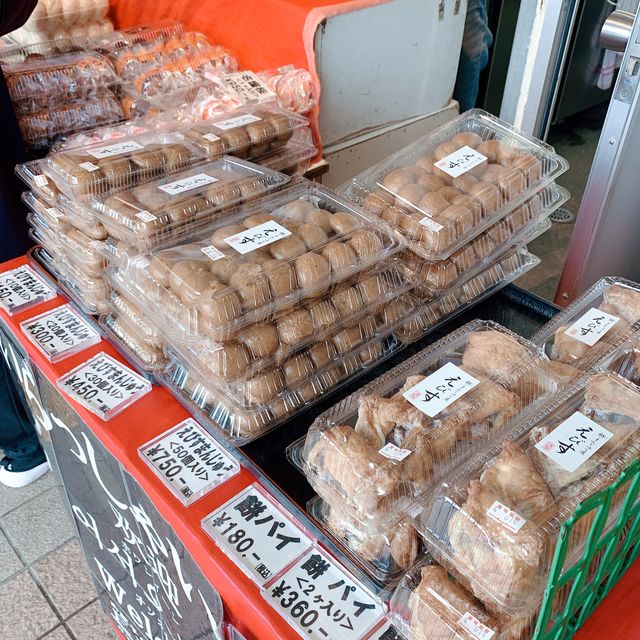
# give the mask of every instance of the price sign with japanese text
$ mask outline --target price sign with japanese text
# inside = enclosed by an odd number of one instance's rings
[[[274,221],[269,221],[253,227],[244,232],[225,238],[224,242],[241,254],[245,254],[274,242],[290,235],[292,233],[281,225]]]
[[[263,597],[304,637],[321,640],[343,638],[354,640],[363,638],[381,621],[385,613],[382,603],[332,558],[319,548],[314,547],[294,563],[290,568],[262,590]]]
[[[231,456],[192,418],[188,418],[138,449],[139,454],[154,472],[184,505],[188,506],[239,472],[240,468],[239,463]]]
[[[452,363],[447,363],[404,393],[403,397],[421,411],[430,417],[434,417],[481,382]]]
[[[615,324],[619,322],[620,318],[595,308],[591,308],[565,331],[565,334],[573,338],[590,346],[594,346]]]
[[[234,91],[243,98],[246,102],[250,102],[254,101],[263,102],[274,100],[276,96],[252,71],[242,71],[234,73],[226,74],[220,78],[226,86]]]
[[[55,290],[50,286],[28,265],[23,265],[15,269],[0,274],[0,304],[11,316],[36,304],[55,298],[56,294]]]
[[[312,541],[308,536],[283,509],[275,504],[270,496],[258,485],[254,484],[244,490],[218,509],[203,519],[202,526],[205,531],[228,556],[258,585],[263,585],[312,545]]]
[[[86,152],[97,159],[103,159],[137,151],[144,149],[144,145],[132,140],[125,141],[109,145],[99,147],[91,149],[91,148],[86,149]]]
[[[151,384],[147,380],[102,351],[57,380],[58,387],[70,397],[104,420],[108,420],[152,390]]]
[[[576,412],[536,444],[536,448],[567,471],[571,472],[575,471],[613,437],[613,433],[605,429],[580,412]]]
[[[476,150],[468,146],[464,146],[449,155],[434,163],[435,166],[454,178],[458,177],[473,168],[487,161],[487,158]]]
[[[205,173],[198,173],[198,174],[162,185],[161,184],[158,188],[171,196],[175,196],[184,192],[212,184],[218,181],[218,178]]]
[[[50,362],[57,362],[101,341],[100,334],[84,319],[72,309],[70,305],[63,305],[21,323],[20,326],[22,331]]]

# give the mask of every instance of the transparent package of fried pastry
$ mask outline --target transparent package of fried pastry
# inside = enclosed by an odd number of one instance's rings
[[[165,340],[162,331],[155,326],[150,318],[143,313],[135,304],[130,297],[125,291],[121,290],[112,289],[110,295],[110,306],[111,314],[120,318],[130,326],[134,326],[137,333],[144,342],[154,347],[163,348]]]
[[[290,180],[286,175],[228,156],[219,160],[207,163],[167,177],[104,197],[93,197],[93,208],[111,236],[119,240],[125,240],[138,252],[150,250],[160,244],[193,232],[209,223],[224,211],[283,187]]]
[[[535,411],[557,391],[556,383],[544,374],[531,375],[545,358],[534,345],[492,322],[476,320],[440,340],[370,383],[318,417],[304,438],[289,446],[290,459],[303,471],[314,490],[327,502],[348,511],[368,533],[389,528],[415,508],[417,498],[453,469],[509,429],[513,422]]]
[[[428,556],[417,564],[405,575],[393,594],[390,604],[390,617],[395,625],[408,640],[527,640],[532,637],[536,621],[536,614],[514,618],[498,611],[491,612],[459,581]]]
[[[315,300],[330,292],[337,284],[377,263],[398,250],[398,243],[388,232],[370,221],[358,208],[318,184],[298,179],[287,189],[254,202],[167,248],[155,250],[125,261],[119,268],[122,278],[136,288],[140,305],[154,314],[169,336],[176,340],[192,341],[207,337],[218,340],[247,325],[263,320],[303,299]]]
[[[29,235],[36,243],[41,245],[48,249],[56,258],[64,256],[64,250],[56,232],[55,233],[45,220],[35,213],[28,213],[26,219],[29,225]],[[64,263],[64,258],[59,261]]]
[[[362,173],[338,190],[385,221],[408,242],[410,248],[428,261],[443,260],[494,223],[518,207],[534,194],[568,169],[568,163],[554,152],[552,147],[521,134],[509,125],[480,110],[474,109],[461,115]]]
[[[322,350],[320,345],[312,352],[321,364],[329,353],[336,359],[320,374],[311,375],[307,381],[282,391],[274,400],[249,409],[237,405],[223,392],[213,385],[209,379],[200,375],[195,369],[173,357],[167,369],[156,377],[203,425],[233,446],[242,446],[258,438],[306,409],[349,382],[354,380],[398,352],[400,343],[391,336],[377,336],[371,341],[362,343],[350,353],[338,359],[333,349],[329,348]]]
[[[296,130],[291,139],[287,142],[286,146],[279,149],[275,149],[264,155],[254,160],[263,167],[292,176],[301,176],[306,172],[310,165],[312,159],[318,154],[318,150],[313,144],[311,130],[305,126]]]
[[[50,181],[44,173],[45,159],[38,159],[15,165],[15,169],[16,175],[22,180],[33,193],[50,206],[55,206],[58,200],[60,193],[54,182]]]
[[[607,356],[640,328],[640,285],[622,278],[606,277],[599,280],[587,291],[540,329],[531,340],[543,347],[550,359],[564,365],[582,370],[588,370],[600,359]]]
[[[428,262],[408,249],[403,252],[402,259],[412,278],[426,297],[430,293],[443,295],[494,263],[497,257],[504,253],[507,248],[520,244],[527,244],[551,227],[548,217],[569,198],[569,192],[553,183],[513,212],[470,241],[448,258],[435,262]]]
[[[484,602],[515,616],[539,607],[549,575],[559,529],[579,503],[612,483],[628,463],[640,455],[640,390],[616,374],[593,374],[581,378],[529,420],[520,422],[508,436],[437,487],[423,504],[424,509],[415,523],[437,561],[452,567],[468,580],[475,595]],[[564,565],[568,568],[582,555],[595,513],[574,525]],[[621,491],[611,504],[610,520],[614,521],[624,495]]]
[[[70,223],[67,216],[63,210],[50,204],[31,191],[22,192],[22,200],[29,210],[39,218],[52,232],[57,233],[67,229]]]
[[[398,578],[414,564],[420,550],[420,540],[409,517],[386,531],[371,533],[363,531],[358,521],[352,518],[349,513],[338,506],[334,507],[316,496],[307,503],[307,512],[342,549],[347,556],[370,577],[381,585],[388,585]]]
[[[46,176],[64,195],[71,199],[90,195],[105,194],[132,187],[180,172],[202,160],[202,154],[199,150],[179,139],[174,135],[164,132],[149,132],[134,136],[124,137],[109,143],[88,146],[49,154],[45,160],[43,169]]]
[[[102,277],[95,277],[83,272],[76,266],[66,259],[63,253],[63,264],[58,264],[58,259],[54,258],[59,271],[58,282],[60,287],[76,304],[82,311],[90,315],[103,315],[109,312],[109,296],[111,288],[107,281]]]

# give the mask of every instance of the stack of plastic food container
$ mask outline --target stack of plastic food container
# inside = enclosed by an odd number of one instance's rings
[[[508,431],[514,424],[539,410],[556,393],[557,385],[549,376],[538,371],[546,358],[534,345],[494,323],[477,320],[464,326],[367,385],[318,417],[305,437],[290,446],[288,453],[293,463],[300,468],[325,504],[312,503],[311,513],[345,548],[370,576],[382,583],[390,583],[415,560],[418,546],[416,533],[410,527],[399,541],[395,539],[407,525],[398,525],[415,514],[423,496],[441,480]]]
[[[515,270],[508,269],[495,281],[495,269],[507,256],[520,255],[522,247],[549,228],[548,216],[568,199],[568,192],[552,182],[569,167],[548,145],[525,136],[493,116],[478,110],[472,110],[458,117],[359,175],[338,190],[387,224],[407,245],[405,261],[416,283],[414,293],[425,305],[445,297],[460,299],[457,310],[520,275],[535,264],[535,259],[513,260]],[[424,332],[434,327],[432,321],[419,310],[414,325]],[[467,283],[473,279],[474,296],[470,300]],[[421,336],[420,331],[409,332],[413,340]],[[453,311],[439,316],[439,321],[450,315]],[[483,274],[488,274],[487,285],[483,284]]]

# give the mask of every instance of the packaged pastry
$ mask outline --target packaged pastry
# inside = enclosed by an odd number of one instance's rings
[[[522,421],[508,436],[434,491],[425,503],[417,525],[434,557],[446,567],[451,567],[469,582],[474,595],[491,607],[497,607],[513,615],[531,612],[540,604],[551,566],[558,530],[580,502],[611,484],[626,465],[640,454],[640,390],[615,374],[594,374],[578,381],[531,419]],[[592,514],[574,524],[564,564],[570,567],[582,554],[593,519]],[[624,491],[611,502],[608,527],[615,521]]]
[[[273,150],[257,159],[258,164],[266,168],[292,176],[302,176],[308,169],[311,161],[318,153],[317,148],[313,145],[311,131],[308,127],[303,127],[295,131],[294,134],[285,147]]]
[[[411,512],[416,496],[428,490],[437,480],[508,429],[515,420],[541,406],[556,390],[555,383],[542,374],[535,380],[528,372],[538,367],[545,357],[534,345],[494,323],[477,320],[466,325],[372,382],[317,418],[304,440],[292,449],[293,460],[299,463],[313,488],[323,499],[350,512],[366,532],[388,528]]]
[[[44,169],[45,159],[39,159],[16,165],[15,171],[18,176],[28,187],[31,191],[50,206],[55,206],[60,192],[52,181],[50,181],[44,173]]]
[[[108,282],[101,276],[92,276],[82,271],[68,260],[64,254],[54,259],[59,269],[58,283],[63,290],[77,305],[82,311],[90,315],[103,315],[108,313],[110,288]]]
[[[40,220],[54,233],[58,233],[68,228],[69,224],[68,218],[66,214],[63,210],[48,203],[31,191],[22,192],[22,200],[32,213],[37,215]]]
[[[551,360],[585,371],[598,361],[611,353],[636,331],[640,316],[640,289],[637,284],[621,278],[605,277],[596,282],[592,287],[540,329],[532,339],[543,348]]]
[[[130,326],[133,326],[145,343],[154,347],[162,348],[164,344],[163,334],[152,322],[135,304],[130,297],[121,290],[116,291],[114,288],[110,294],[110,303],[112,314],[121,318]]]
[[[507,124],[480,110],[474,109],[461,115],[362,173],[341,188],[340,192],[389,224],[397,234],[407,240],[410,249],[429,261],[441,260],[448,257],[471,239],[513,211],[543,187],[567,170],[569,164],[556,154],[550,146],[521,134]]]

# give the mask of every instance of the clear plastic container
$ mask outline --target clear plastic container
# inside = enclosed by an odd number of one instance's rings
[[[351,199],[387,222],[397,234],[407,240],[410,249],[426,260],[433,261],[445,259],[475,236],[518,207],[534,194],[568,169],[568,163],[546,144],[521,134],[512,127],[487,113],[476,109],[466,112],[357,176],[340,190]]]
[[[437,487],[424,503],[424,509],[416,522],[429,550],[440,563],[453,569],[468,581],[474,594],[484,602],[513,616],[528,614],[539,606],[548,578],[560,526],[583,500],[611,484],[627,464],[640,454],[640,391],[633,385],[615,374],[596,374],[579,380],[529,421],[522,421],[508,436]],[[564,565],[569,568],[582,553],[594,518],[585,516],[573,529]],[[613,519],[625,494],[624,490],[612,501],[611,511]]]
[[[371,534],[361,529],[357,520],[353,519],[348,512],[331,506],[316,495],[307,504],[307,512],[342,548],[346,555],[372,578],[382,585],[388,585],[399,577],[414,564],[420,550],[420,540],[412,524],[411,520],[407,518],[387,531],[378,532]]]
[[[224,157],[220,160],[199,165],[186,171],[128,190],[120,191],[105,198],[93,198],[93,205],[109,234],[117,239],[127,241],[136,252],[145,251],[194,231],[210,222],[224,211],[283,187],[289,180],[287,176],[232,157]]]
[[[110,299],[111,314],[119,317],[126,321],[128,325],[135,327],[136,332],[144,342],[152,346],[160,348],[164,347],[164,337],[162,333],[152,322],[135,304],[126,293],[121,290],[111,290]]]
[[[54,183],[49,180],[44,172],[45,159],[39,159],[16,165],[15,170],[17,175],[29,188],[38,197],[50,206],[56,206],[60,192]]]
[[[120,267],[122,279],[136,288],[139,305],[152,312],[171,339],[192,341],[207,337],[217,340],[226,338],[242,327],[263,320],[303,299],[316,299],[328,293],[335,285],[381,261],[400,248],[393,237],[370,221],[359,209],[316,183],[300,180],[283,192],[264,198],[183,240],[180,244],[128,260]]]
[[[37,224],[43,224],[54,233],[58,233],[69,228],[69,223],[67,215],[59,208],[51,205],[42,199],[32,191],[27,191],[22,193],[22,200],[32,213],[39,219]],[[31,223],[28,215],[27,220]]]
[[[62,264],[58,264],[58,260],[54,255],[54,262],[59,270],[58,283],[63,290],[77,305],[82,311],[90,315],[102,315],[108,313],[109,307],[109,296],[111,288],[107,281],[101,277],[93,277],[83,272],[67,260]]]
[[[640,320],[640,286],[623,278],[606,277],[599,280],[587,291],[540,329],[532,339],[537,344],[543,347],[549,358],[567,367],[586,371],[600,359],[607,356],[637,330],[637,324]]]
[[[428,557],[415,566],[405,575],[393,594],[390,604],[390,617],[396,626],[408,640],[526,640],[532,637],[536,621],[536,614],[515,619],[497,612],[493,614],[458,581],[432,559]]]
[[[310,112],[318,102],[316,91],[311,74],[306,69],[296,68],[292,65],[287,65],[278,68],[262,71],[256,74],[259,79],[264,82],[271,91],[275,93],[279,104],[282,108],[304,114]]]
[[[149,132],[136,136],[124,137],[107,144],[101,144],[48,154],[43,169],[48,179],[66,196],[73,199],[89,195],[105,194],[159,179],[186,169],[202,159],[202,154],[197,149],[167,132]]]
[[[417,496],[422,494],[453,469],[507,430],[514,421],[535,411],[556,392],[556,383],[544,374],[532,375],[545,358],[534,345],[492,322],[476,320],[464,326],[378,378],[319,416],[309,430],[305,439],[292,444],[288,452],[292,461],[302,469],[312,487],[324,500],[349,512],[368,533],[388,529],[415,509]]]
[[[610,372],[618,374],[631,382],[637,386],[640,386],[640,336],[633,335],[633,336],[617,348],[610,354],[600,360],[595,364],[595,368],[600,371]]]
[[[312,140],[311,130],[305,127],[297,129],[285,147],[271,151],[265,155],[256,159],[257,163],[266,168],[292,176],[301,176],[306,172],[310,165],[311,159],[315,157],[318,153],[317,148],[313,145]]]

